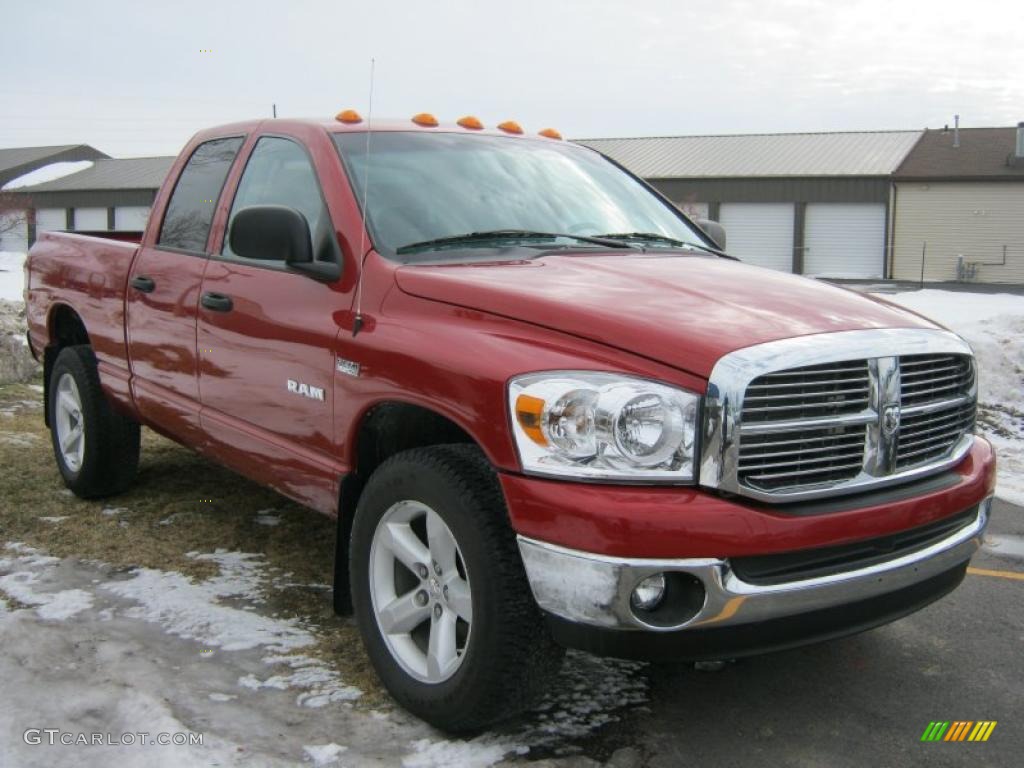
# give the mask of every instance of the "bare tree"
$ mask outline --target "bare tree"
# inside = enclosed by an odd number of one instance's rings
[[[23,195],[18,195],[8,192],[0,191],[0,235],[15,231],[25,227],[28,219],[28,212],[32,205],[31,200]]]

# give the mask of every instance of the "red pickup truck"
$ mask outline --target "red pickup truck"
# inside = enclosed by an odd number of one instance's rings
[[[425,720],[451,731],[472,731],[523,709],[544,688],[565,646],[624,657],[692,660],[736,657],[854,633],[910,613],[957,587],[986,529],[994,483],[994,451],[974,432],[977,383],[972,351],[960,337],[904,309],[820,282],[741,264],[658,192],[608,159],[549,130],[529,137],[513,122],[488,131],[472,118],[441,126],[428,115],[372,126],[347,111],[328,121],[263,120],[208,129],[192,139],[171,169],[139,244],[68,234],[43,233],[26,262],[29,342],[45,366],[46,417],[59,470],[68,488],[85,498],[117,493],[133,481],[142,424],[337,520],[336,608],[356,614],[370,660],[395,699]]]

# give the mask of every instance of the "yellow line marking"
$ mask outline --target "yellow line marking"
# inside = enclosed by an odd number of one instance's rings
[[[974,575],[996,577],[1024,581],[1024,573],[1009,571],[985,569],[972,567],[968,567],[967,573]]]

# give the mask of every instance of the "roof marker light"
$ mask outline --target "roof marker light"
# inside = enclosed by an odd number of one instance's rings
[[[480,130],[484,128],[482,123],[476,116],[468,115],[461,118],[457,121],[458,125],[464,128],[474,130]]]
[[[523,129],[517,122],[510,120],[501,123],[497,126],[499,129],[507,133],[516,134],[523,134]]]
[[[353,109],[346,109],[339,112],[335,117],[337,121],[348,124],[354,124],[362,122],[362,118],[358,112]]]
[[[560,132],[555,129],[551,128],[546,128],[538,132],[540,136],[552,139],[558,140],[562,140],[562,136]]]
[[[437,119],[433,114],[423,112],[425,113],[418,113],[412,117],[412,122],[423,127],[435,127],[439,124]]]

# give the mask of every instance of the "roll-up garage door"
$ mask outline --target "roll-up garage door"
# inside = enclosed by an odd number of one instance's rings
[[[820,203],[806,205],[804,274],[819,276],[876,279],[883,277],[884,265],[885,210],[884,204],[861,204]]]
[[[726,228],[727,252],[748,263],[788,272],[792,271],[793,247],[794,205],[786,203],[723,203],[720,207],[720,223]]]
[[[62,208],[41,208],[36,210],[36,232],[59,230],[64,230],[67,228],[66,215],[66,209]]]
[[[106,231],[108,228],[108,212],[106,208],[76,208],[74,218],[75,231]]]
[[[119,231],[143,231],[146,226],[150,208],[147,206],[123,206],[115,208],[114,217],[115,229]]]

